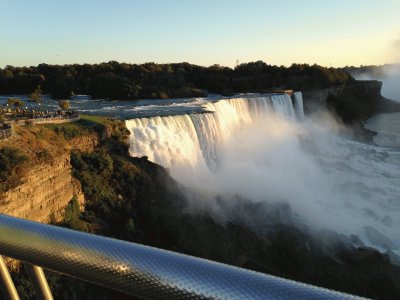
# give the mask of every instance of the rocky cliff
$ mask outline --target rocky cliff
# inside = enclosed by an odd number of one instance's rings
[[[97,135],[80,136],[63,143],[56,142],[52,145],[42,142],[42,146],[51,154],[46,160],[36,161],[30,156],[30,163],[21,174],[20,184],[0,195],[0,213],[6,214],[35,221],[47,223],[52,219],[57,220],[61,219],[64,208],[75,195],[79,202],[83,207],[84,197],[80,183],[72,175],[72,167],[70,163],[70,156],[71,150],[76,150],[84,152],[92,152],[98,143],[98,139]],[[12,142],[21,148],[21,134]],[[41,153],[44,151],[33,147],[25,152],[34,152]],[[58,151],[52,149],[59,147]]]
[[[369,81],[357,81],[351,84],[339,87],[333,87],[321,90],[310,91],[303,94],[306,109],[310,109],[314,105],[321,105],[326,106],[336,113],[346,123],[352,123],[365,120],[373,114],[378,112],[385,100],[381,95],[382,82],[374,80]]]
[[[303,92],[305,110],[308,111],[312,110],[313,106],[326,106],[338,115],[342,119],[344,123],[351,124],[366,120],[375,113],[395,111],[400,109],[400,105],[388,99],[383,98],[381,95],[382,81],[356,81],[345,86],[337,87],[333,87],[325,89]]]
[[[0,211],[5,214],[28,219],[40,222],[49,222],[51,218],[59,219],[63,208],[75,195],[82,204],[84,199],[81,189],[80,183],[71,176],[71,167],[69,154],[57,157],[56,161],[49,164],[41,164],[31,169],[24,175],[22,184],[12,189],[5,193],[1,201]]]

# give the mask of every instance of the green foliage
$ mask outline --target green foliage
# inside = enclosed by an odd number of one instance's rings
[[[80,219],[82,214],[80,209],[80,205],[76,197],[74,196],[67,205],[64,210],[64,212],[62,224],[63,226],[68,227],[75,230],[84,231],[90,231],[90,227],[87,223]]]
[[[22,152],[18,149],[10,147],[5,147],[0,149],[0,191],[4,192],[16,186],[20,183],[20,174],[18,174],[18,167],[24,163],[27,159],[27,157],[21,153]]]
[[[41,87],[39,84],[34,91],[30,94],[30,100],[34,102],[40,103],[42,100],[42,94]]]
[[[72,152],[71,156],[71,163],[74,168],[74,176],[80,180],[86,199],[85,211],[83,219],[90,223],[96,224],[97,232],[106,235],[116,235],[120,238],[131,240],[139,240],[143,235],[144,227],[137,224],[139,211],[146,220],[146,225],[152,218],[157,219],[160,213],[155,211],[147,211],[148,205],[154,201],[158,201],[157,210],[163,210],[168,202],[169,192],[165,191],[165,186],[157,181],[152,181],[152,176],[166,176],[167,174],[158,167],[155,169],[142,170],[129,158],[113,154],[109,154],[103,151],[98,151],[91,153]],[[138,159],[138,164],[152,164],[146,160]],[[155,172],[160,175],[151,175],[147,172]],[[154,232],[158,235],[160,232]]]
[[[81,128],[74,126],[67,126],[63,125],[61,126],[56,126],[54,127],[54,131],[58,134],[63,135],[66,140],[69,140],[82,135],[82,131]]]
[[[125,99],[196,97],[205,96],[209,92],[230,95],[235,92],[262,92],[277,88],[289,88],[303,90],[332,86],[344,85],[354,80],[344,69],[325,68],[317,65],[295,64],[288,68],[281,66],[273,66],[261,61],[252,62],[240,65],[233,69],[216,65],[205,67],[185,63],[167,64],[146,63],[141,65],[120,63],[113,61],[105,63],[90,65],[52,65],[42,64],[36,67],[22,68],[9,66],[4,69],[0,69],[0,93],[6,94],[17,93],[28,93],[36,89],[32,95],[41,95],[41,89],[58,99],[68,98],[74,93],[89,94],[96,98]]]
[[[16,108],[21,107],[25,104],[24,103],[21,99],[17,98],[10,98],[7,100],[7,104],[10,106],[14,106]]]
[[[113,188],[114,176],[113,172],[114,168],[113,162],[111,158],[107,153],[101,152],[87,153],[73,152],[71,155],[71,163],[74,167],[74,175],[81,181],[84,193],[87,198],[87,206],[95,209],[95,211],[102,210],[106,216],[109,206],[114,204],[113,200],[118,198],[116,192]],[[98,206],[98,210],[95,207]]]
[[[76,122],[71,123],[55,124],[48,124],[42,125],[45,127],[53,130],[58,134],[63,136],[66,140],[70,140],[77,137],[92,134],[95,132],[94,128],[89,126],[83,121],[78,121]]]
[[[70,104],[69,100],[60,100],[58,103],[60,108],[63,110],[69,110],[70,106]]]
[[[93,125],[105,125],[107,122],[107,118],[103,116],[89,115],[82,115],[81,113],[80,118],[80,119],[86,121],[90,123],[93,123]]]

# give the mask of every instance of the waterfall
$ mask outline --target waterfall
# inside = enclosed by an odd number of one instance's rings
[[[304,116],[303,100],[302,93],[300,92],[294,92],[293,97],[294,95],[294,106],[298,120],[303,120]]]
[[[214,102],[209,102],[204,105],[205,112],[196,114],[133,119],[126,121],[127,128],[131,131],[130,142],[130,155],[137,156],[147,155],[150,160],[169,168],[178,168],[182,166],[190,166],[194,168],[206,168],[213,169],[217,168],[220,158],[220,147],[242,126],[248,125],[262,118],[266,118],[275,113],[289,121],[295,120],[300,106],[295,111],[290,96],[286,94],[276,94],[257,97],[225,99]],[[297,97],[296,103],[301,103],[301,93]]]
[[[182,184],[201,193],[203,199],[191,198],[191,203],[208,203],[212,206],[217,196],[239,195],[256,203],[289,203],[295,217],[310,228],[324,228],[349,236],[354,233],[368,246],[375,246],[384,251],[390,248],[400,255],[400,210],[398,177],[400,179],[400,153],[396,148],[387,149],[352,141],[348,136],[327,112],[322,111],[302,121],[304,113],[301,93],[293,93],[293,103],[289,95],[281,94],[225,99],[217,101],[199,102],[203,108],[203,113],[185,114],[174,116],[163,116],[126,120],[126,126],[131,131],[130,142],[130,152],[132,156],[146,156],[152,161],[169,168],[173,177]]]

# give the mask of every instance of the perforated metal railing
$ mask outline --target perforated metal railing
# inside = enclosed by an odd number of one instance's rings
[[[145,299],[300,299],[361,299],[354,296],[243,269],[215,262],[137,244],[75,231],[12,217],[0,214],[0,254],[23,261],[34,284],[39,299],[53,299],[41,267]],[[17,293],[3,260],[0,259],[0,278],[2,290],[6,299],[18,299]]]

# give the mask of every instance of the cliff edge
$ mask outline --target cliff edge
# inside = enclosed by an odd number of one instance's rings
[[[70,154],[72,150],[92,151],[100,141],[95,131],[86,130],[78,131],[80,125],[74,124],[61,124],[57,125],[15,126],[15,138],[0,143],[0,162],[3,166],[0,199],[0,212],[5,214],[45,223],[61,219],[65,207],[74,196],[83,207],[84,197],[80,182],[72,176],[72,167],[70,161]],[[68,135],[73,129],[77,129],[74,135]],[[17,163],[15,157],[20,158]]]
[[[354,124],[365,121],[374,114],[384,112],[389,112],[400,111],[400,104],[385,98],[381,95],[382,83],[381,81],[371,80],[366,81],[356,81],[340,87],[333,87],[325,89],[308,91],[303,93],[305,109],[310,111],[314,105],[325,106],[338,115],[345,124]]]

